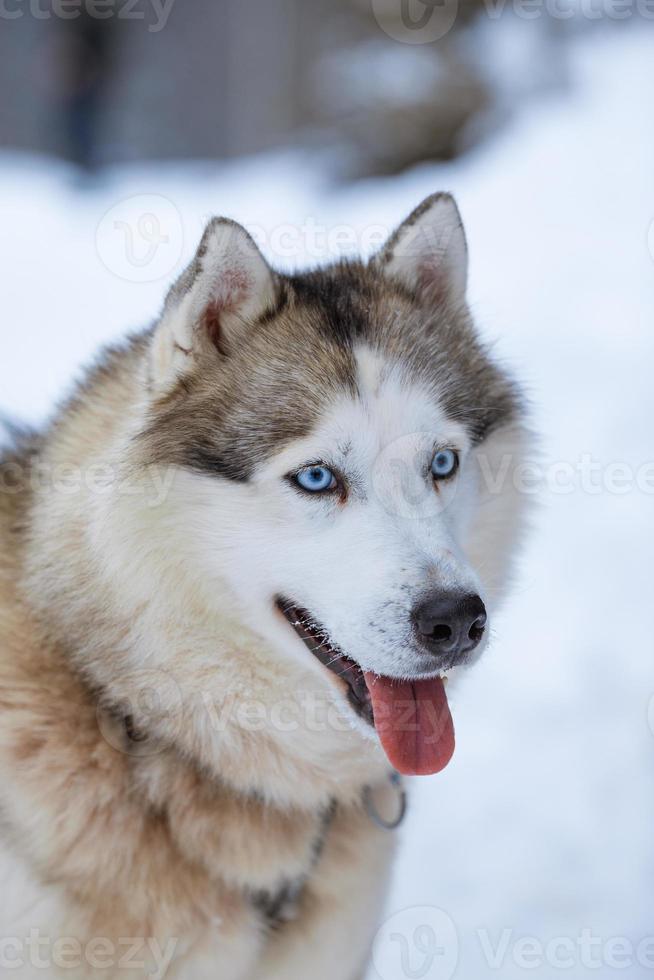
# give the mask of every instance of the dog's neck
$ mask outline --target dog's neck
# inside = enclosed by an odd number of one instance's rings
[[[347,730],[317,725],[309,702],[320,697],[308,672],[306,691],[297,691],[298,673],[282,664],[232,610],[228,589],[222,597],[214,582],[205,594],[196,580],[190,581],[174,547],[161,537],[162,512],[152,508],[152,494],[158,492],[152,471],[134,470],[130,464],[130,440],[143,419],[146,345],[139,340],[114,358],[111,371],[92,379],[62,413],[36,462],[44,478],[34,491],[26,549],[25,590],[47,632],[64,647],[70,662],[111,717],[128,718],[133,730],[152,744],[166,745],[242,793],[254,793],[277,804],[323,807],[335,796],[347,801],[360,798],[363,785],[385,778],[387,767],[376,741]]]

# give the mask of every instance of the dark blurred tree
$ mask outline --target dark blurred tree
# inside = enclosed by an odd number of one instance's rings
[[[61,105],[62,118],[62,129],[67,142],[68,156],[83,169],[92,171],[103,161],[100,147],[103,122],[103,112],[116,63],[116,43],[118,34],[115,19],[99,19],[82,11],[80,17],[61,24],[60,29],[65,32],[62,41],[63,56],[67,83],[64,89]]]

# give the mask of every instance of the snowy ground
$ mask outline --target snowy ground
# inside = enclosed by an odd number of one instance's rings
[[[512,600],[496,625],[496,645],[460,690],[453,706],[458,735],[456,760],[445,773],[417,784],[384,930],[375,949],[380,980],[545,977],[645,977],[654,973],[654,942],[635,948],[654,933],[652,893],[654,889],[654,652],[651,631],[654,474],[638,468],[653,458],[654,258],[648,247],[649,224],[654,218],[654,132],[650,120],[654,79],[654,39],[649,24],[577,42],[571,93],[532,103],[501,137],[461,164],[422,167],[403,177],[337,189],[324,184],[311,159],[281,155],[217,167],[131,169],[92,189],[81,190],[63,166],[6,156],[0,162],[1,329],[0,408],[32,420],[41,419],[79,365],[102,342],[148,320],[158,310],[164,285],[190,254],[209,212],[227,213],[256,228],[271,259],[291,265],[335,251],[334,228],[369,248],[378,224],[388,229],[427,193],[444,187],[456,192],[466,221],[472,257],[471,296],[483,330],[498,340],[498,350],[528,382],[546,457],[541,507]],[[331,242],[309,240],[322,227],[331,230]],[[148,241],[166,235],[148,260]],[[583,473],[585,453],[596,469]],[[124,219],[135,236],[130,250]],[[552,487],[557,477],[569,492]]]

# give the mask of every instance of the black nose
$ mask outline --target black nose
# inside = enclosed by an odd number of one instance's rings
[[[463,661],[466,654],[473,650],[481,640],[487,621],[486,609],[480,596],[440,592],[433,594],[414,608],[412,616],[414,632],[421,646],[427,651],[437,657],[443,666],[452,666]]]

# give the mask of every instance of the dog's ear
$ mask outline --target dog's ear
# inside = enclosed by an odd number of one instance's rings
[[[459,211],[453,197],[446,193],[437,193],[425,199],[410,215],[391,236],[381,250],[371,261],[373,267],[398,280],[412,292],[459,302],[465,299],[468,259],[466,239]]]
[[[194,259],[170,290],[153,341],[151,376],[156,388],[164,389],[191,370],[197,359],[205,356],[224,357],[242,340],[249,325],[262,316],[274,304],[275,288],[273,273],[250,235],[239,224],[223,218],[213,218],[207,226]]]

